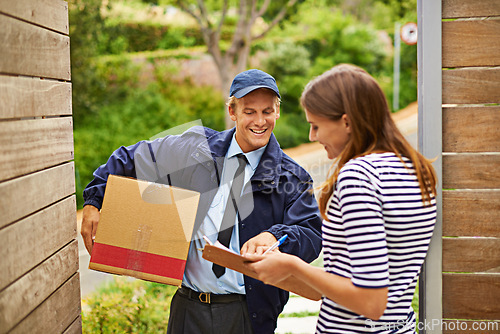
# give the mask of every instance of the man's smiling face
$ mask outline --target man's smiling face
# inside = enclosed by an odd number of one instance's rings
[[[279,117],[279,106],[275,103],[277,97],[275,93],[268,89],[262,88],[254,91],[246,95],[239,100],[234,109],[230,107],[229,111],[231,119],[236,122],[236,139],[241,149],[246,153],[260,148],[267,145],[273,130]]]

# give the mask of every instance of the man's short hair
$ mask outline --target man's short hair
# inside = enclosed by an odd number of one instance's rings
[[[236,106],[238,105],[240,100],[244,98],[245,97],[239,98],[234,97],[236,96],[230,96],[227,101],[226,104],[226,106],[230,107],[234,110],[236,110]],[[274,95],[274,102],[275,108],[279,108],[281,102],[280,98],[276,95]]]

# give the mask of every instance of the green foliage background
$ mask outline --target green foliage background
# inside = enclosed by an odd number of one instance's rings
[[[167,129],[195,120],[202,120],[203,125],[220,130],[224,128],[224,123],[222,106],[224,102],[219,93],[210,87],[200,87],[195,85],[188,79],[179,82],[171,78],[176,73],[168,66],[152,60],[147,62],[155,79],[146,84],[139,82],[140,68],[129,59],[117,57],[111,61],[99,62],[96,67],[96,72],[100,77],[108,78],[107,93],[103,98],[99,113],[92,117],[85,117],[75,120],[74,139],[76,168],[77,198],[79,205],[83,203],[82,191],[86,184],[91,181],[92,173],[98,166],[104,163],[114,150],[121,146],[131,145],[141,140],[146,140]]]
[[[88,297],[83,299],[82,308],[82,326],[85,333],[99,333],[103,334],[112,333],[166,333],[168,321],[170,300],[178,287],[156,283],[130,279],[123,277],[116,277],[113,281],[106,283]]]
[[[200,32],[196,25],[167,25],[152,21],[141,21],[113,16],[103,16],[102,0],[69,0],[74,122],[75,157],[78,207],[83,203],[82,190],[92,180],[92,172],[107,160],[110,154],[121,145],[130,145],[175,126],[199,119],[204,125],[219,130],[224,128],[224,108],[220,93],[211,87],[200,86],[188,79],[179,79],[176,59],[189,59],[204,46]],[[366,69],[378,80],[390,101],[392,97],[392,54],[378,36],[383,31],[393,38],[394,22],[416,21],[416,0],[399,1],[387,0],[358,0],[358,7],[339,0],[303,0],[288,14],[287,18],[264,39],[254,43],[251,54],[265,53],[264,57],[260,56],[259,67],[275,76],[282,94],[281,117],[274,131],[283,148],[292,147],[308,141],[308,125],[299,104],[300,95],[305,84],[313,77],[339,63],[353,63]],[[402,43],[400,105],[404,106],[416,100],[416,46],[409,46]],[[108,2],[108,10],[115,5],[132,6],[135,11],[147,10],[153,5],[137,0],[113,0]],[[223,31],[223,40],[229,40],[235,21],[235,17],[229,17]]]
[[[167,25],[149,21],[140,21],[102,15],[102,0],[68,0],[69,5],[76,177],[78,207],[83,205],[82,190],[91,179],[93,171],[107,160],[110,154],[121,145],[130,145],[153,136],[172,127],[199,119],[206,126],[219,130],[224,128],[224,103],[219,92],[211,87],[197,85],[189,79],[179,79],[176,60],[190,58],[204,47],[200,31],[195,25]],[[276,76],[282,97],[281,116],[274,131],[283,148],[292,147],[308,141],[308,125],[298,103],[302,89],[311,78],[339,63],[353,63],[366,69],[378,80],[390,102],[392,98],[392,58],[391,45],[385,44],[378,36],[383,33],[394,39],[394,22],[416,22],[416,0],[301,0],[287,15],[286,19],[263,40],[254,43],[251,54],[256,57],[263,52],[266,56],[260,58],[259,67]],[[166,331],[170,300],[175,287],[121,278],[103,287],[83,300],[82,320],[85,333],[157,333]],[[416,45],[409,46],[402,43],[400,105],[404,106],[417,100]],[[137,11],[166,2],[162,0],[109,0],[109,6],[119,3],[134,7]],[[230,16],[222,32],[223,43],[229,40],[236,20]],[[279,1],[272,1],[273,11],[279,11]]]

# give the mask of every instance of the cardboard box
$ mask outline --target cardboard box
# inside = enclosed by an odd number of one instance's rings
[[[116,274],[130,276],[146,280],[172,285],[179,285],[182,281],[199,200],[199,193],[170,186],[123,177],[110,175],[107,184],[95,240],[89,265],[90,269]]]

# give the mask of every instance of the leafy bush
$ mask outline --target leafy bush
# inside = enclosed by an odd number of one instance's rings
[[[92,173],[119,145],[129,145],[143,139],[147,139],[164,130],[200,118],[204,125],[219,130],[224,128],[224,116],[223,103],[220,93],[211,88],[195,86],[190,80],[179,80],[169,64],[169,55],[151,54],[151,60],[138,60],[125,52],[203,44],[198,27],[183,27],[164,26],[150,22],[132,22],[115,18],[105,20],[100,15],[101,0],[70,0],[73,104],[75,125],[74,138],[78,205],[82,204],[82,189],[92,178]],[[354,63],[368,70],[380,83],[388,98],[392,98],[392,64],[385,54],[373,27],[359,23],[354,17],[329,8],[325,5],[317,6],[305,3],[279,28],[274,28],[271,37],[257,43],[253,48],[268,51],[268,57],[262,61],[263,69],[276,76],[282,97],[281,114],[275,133],[283,148],[295,146],[308,141],[308,125],[299,104],[299,99],[304,86],[312,77],[341,62]],[[416,100],[416,47],[403,45],[400,100],[403,105]],[[100,54],[120,54],[109,56],[96,57]],[[189,53],[183,53],[177,57],[189,57]],[[221,33],[230,37],[230,30]],[[230,21],[235,19],[231,16],[226,19]]]
[[[182,47],[188,47],[205,45],[202,34],[199,27],[170,26],[149,22],[130,22],[113,20],[110,22],[106,22],[98,36],[98,51],[100,55],[119,54],[126,52],[132,52],[151,51],[161,49],[174,49]],[[221,40],[226,41],[230,40],[232,33],[229,27],[225,26],[221,32]]]
[[[400,65],[401,69],[400,76],[400,89],[399,104],[401,108],[417,100],[417,85],[418,81],[417,64],[417,45],[408,45],[402,42],[401,43],[401,54]],[[409,12],[400,20],[403,22],[417,22],[417,17],[416,12]]]
[[[277,137],[283,147],[295,146],[308,141],[309,128],[299,102],[302,91],[309,80],[340,63],[352,63],[364,68],[376,78],[380,77],[386,79],[389,68],[388,57],[385,53],[384,44],[379,38],[375,29],[368,25],[359,23],[354,17],[344,14],[338,10],[330,9],[324,6],[319,7],[304,3],[301,8],[291,21],[284,24],[283,28],[273,33],[272,39],[256,44],[255,49],[268,51],[268,55],[262,62],[263,68],[276,77],[282,97],[282,114],[275,131]],[[386,94],[390,96],[392,89],[392,80],[390,84],[384,83],[383,87]],[[293,41],[288,36],[296,36]]]
[[[376,30],[371,26],[357,22],[353,17],[344,14],[339,11],[330,11],[319,8],[311,8],[307,25],[309,30],[304,43],[311,51],[311,55],[316,60],[311,75],[318,75],[337,64],[342,63],[351,63],[364,68],[374,76],[385,68],[387,61],[387,56],[384,51],[383,44],[378,38]],[[324,22],[321,24],[316,24],[320,22]]]
[[[296,146],[308,140],[308,125],[298,102],[304,86],[307,82],[308,78],[307,74],[310,70],[311,64],[309,57],[309,53],[306,48],[288,39],[280,43],[267,43],[261,46],[270,53],[263,61],[263,68],[268,72],[273,74],[277,81],[280,90],[281,100],[281,115],[274,132],[281,146],[285,148]]]
[[[111,282],[107,283],[84,299],[82,303],[82,325],[84,333],[154,333],[165,333],[167,328],[171,298],[176,291],[176,287],[167,285],[122,277],[117,277]]]
[[[98,110],[100,92],[103,90],[105,84],[102,80],[96,73],[96,65],[92,58],[98,55],[99,45],[99,37],[104,25],[104,21],[100,14],[102,0],[68,0],[70,28],[69,31],[71,42],[71,61],[72,95],[73,115],[76,123],[85,117],[97,114]]]
[[[90,117],[86,117],[84,121],[75,121],[74,140],[77,181],[76,190],[78,207],[83,206],[82,190],[93,179],[92,173],[97,167],[106,162],[111,153],[119,147],[131,145],[141,140],[146,140],[163,131],[194,120],[201,119],[204,125],[219,130],[224,128],[223,101],[219,93],[210,87],[200,87],[195,85],[189,80],[180,81],[173,79],[173,74],[168,67],[154,62],[148,64],[155,75],[155,79],[145,86],[138,77],[138,66],[129,61],[123,60],[105,64],[100,66],[100,74],[108,78],[106,89],[102,94],[106,96],[106,103],[102,104],[97,115]]]
[[[387,54],[386,49],[392,47],[378,37],[378,33],[385,33],[394,39],[394,22],[416,22],[416,5],[413,0],[398,10],[388,5],[379,1],[372,1],[377,6],[364,8],[363,13],[369,15],[366,22],[361,22],[359,17],[324,6],[315,6],[308,2],[304,2],[297,14],[292,20],[284,24],[282,29],[273,29],[271,37],[275,44],[294,36],[295,45],[304,46],[310,53],[311,69],[305,77],[309,79],[320,74],[339,63],[352,63],[366,69],[381,85],[392,108],[393,90],[393,57],[392,53]],[[417,100],[417,45],[408,45],[401,43],[400,106],[405,106]],[[273,50],[272,48],[265,48],[262,43],[255,46],[259,48]],[[284,83],[280,83],[280,90],[287,88]]]
[[[277,81],[280,81],[290,75],[299,76],[303,76],[307,74],[311,65],[310,58],[309,60],[310,55],[307,49],[301,45],[294,43],[292,40],[288,39],[280,43],[272,43],[268,42],[266,48],[269,52],[269,54],[263,61],[263,65],[266,69],[268,71],[273,74]]]
[[[307,123],[303,114],[288,114],[285,112],[280,117],[274,130],[275,135],[282,148],[288,148],[296,146],[303,143],[308,142],[309,124]]]
[[[125,52],[131,52],[150,51],[160,49],[171,49],[181,47],[188,47],[204,44],[201,33],[198,28],[182,27],[174,27],[146,22],[136,23],[138,22],[113,22],[106,25],[100,36],[99,51],[100,55],[111,54],[119,54]]]

